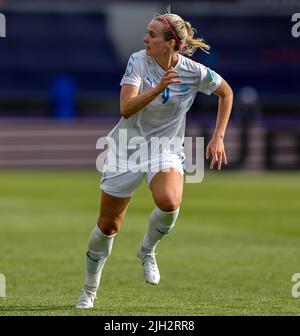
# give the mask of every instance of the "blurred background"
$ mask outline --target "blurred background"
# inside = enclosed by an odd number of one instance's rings
[[[199,37],[203,37],[212,48],[210,55],[197,51],[193,58],[220,73],[231,85],[235,94],[234,106],[226,137],[227,153],[230,163],[227,169],[268,170],[294,170],[300,168],[300,84],[300,38],[294,37],[292,15],[300,11],[300,2],[296,0],[166,1],[116,1],[76,0],[0,0],[0,12],[5,15],[5,29],[0,40],[0,169],[18,168],[40,168],[95,169],[97,139],[106,134],[119,119],[119,83],[125,69],[130,54],[143,48],[143,38],[147,25],[154,13],[164,13],[170,3],[172,12],[177,13],[190,22],[197,29]],[[207,140],[214,125],[217,109],[217,98],[199,94],[188,116],[187,135],[204,136]]]
[[[300,203],[299,198],[300,138],[300,21],[300,0],[164,1],[28,0],[0,0],[0,72],[0,251],[0,272],[7,278],[7,298],[0,301],[0,315],[86,314],[113,315],[227,315],[245,314],[262,315],[278,314],[299,315],[299,301],[291,295],[292,275],[299,272]],[[144,48],[143,41],[147,25],[155,13],[164,13],[170,3],[172,11],[190,22],[211,47],[211,54],[196,51],[193,58],[220,73],[232,87],[235,95],[233,110],[225,139],[228,164],[221,172],[207,172],[201,184],[185,184],[184,199],[176,230],[159,248],[159,265],[163,275],[161,285],[154,289],[144,284],[136,253],[153,207],[152,195],[144,182],[132,201],[111,257],[104,271],[101,297],[93,311],[75,312],[73,308],[84,278],[85,256],[88,237],[96,222],[99,205],[99,174],[96,168],[98,138],[107,134],[120,118],[119,105],[120,82],[130,54]],[[186,135],[203,136],[208,141],[215,125],[218,102],[217,96],[199,94],[187,116]]]

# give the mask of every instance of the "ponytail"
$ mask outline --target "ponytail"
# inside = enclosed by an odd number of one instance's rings
[[[184,46],[181,52],[186,55],[188,56],[192,56],[195,51],[199,48],[205,52],[208,53],[209,49],[210,51],[210,47],[204,40],[204,39],[198,38],[194,39],[193,37],[195,32],[196,32],[196,29],[192,27],[190,23],[186,21],[184,21],[186,30],[187,32],[187,36],[184,42],[183,43]]]
[[[195,51],[199,48],[204,52],[209,53],[210,47],[202,38],[194,38],[194,34],[197,32],[195,28],[193,28],[189,22],[183,20],[179,15],[173,14],[170,12],[170,8],[168,8],[166,14],[162,15],[155,15],[154,19],[159,21],[165,24],[165,39],[168,41],[174,38],[174,32],[178,38],[175,38],[176,41],[175,50],[179,50],[180,54],[191,56],[193,55]],[[166,19],[171,27],[165,23]]]

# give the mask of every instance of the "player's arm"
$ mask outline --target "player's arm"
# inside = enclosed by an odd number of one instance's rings
[[[218,111],[216,124],[211,141],[209,143],[206,150],[206,159],[212,158],[210,169],[213,169],[216,163],[217,163],[219,171],[223,161],[227,166],[227,160],[224,145],[224,139],[225,133],[232,108],[233,98],[233,94],[232,90],[226,81],[223,78],[220,86],[213,93],[219,97]]]
[[[137,86],[126,84],[122,85],[120,96],[120,109],[122,116],[126,119],[130,117],[139,111],[147,105],[158,96],[158,95],[164,91],[168,84],[173,83],[181,83],[181,81],[177,79],[180,75],[171,67],[165,74],[158,85],[154,87],[143,93],[139,94],[139,89]]]

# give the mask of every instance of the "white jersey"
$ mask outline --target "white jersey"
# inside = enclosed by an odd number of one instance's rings
[[[108,134],[116,143],[120,142],[120,130],[126,130],[128,136],[128,140],[133,137],[142,137],[149,141],[153,137],[167,137],[171,142],[173,138],[181,139],[181,146],[177,147],[177,152],[181,150],[184,139],[186,114],[190,108],[198,91],[209,95],[217,89],[221,83],[222,78],[217,73],[201,64],[179,54],[179,59],[174,69],[180,73],[181,84],[169,84],[165,90],[146,106],[128,119],[122,117],[114,129]],[[137,86],[140,94],[156,86],[161,80],[165,72],[153,58],[146,55],[146,50],[142,50],[131,55],[129,59],[125,73],[121,81],[120,85],[128,84]]]

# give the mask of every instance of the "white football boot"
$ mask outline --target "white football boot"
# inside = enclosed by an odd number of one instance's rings
[[[96,297],[96,291],[93,291],[87,288],[83,288],[81,292],[77,303],[75,307],[78,308],[93,308],[94,301]]]
[[[146,282],[152,285],[158,285],[160,280],[160,275],[157,263],[156,264],[155,254],[154,252],[150,253],[143,253],[141,250],[141,246],[138,250],[137,255],[140,259],[142,263],[143,269],[144,279],[145,277]]]

